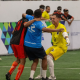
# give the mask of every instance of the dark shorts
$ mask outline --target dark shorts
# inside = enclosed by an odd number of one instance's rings
[[[43,59],[46,55],[45,51],[43,47],[39,48],[33,48],[25,46],[24,47],[25,51],[29,58],[29,60],[39,59],[37,58]]]

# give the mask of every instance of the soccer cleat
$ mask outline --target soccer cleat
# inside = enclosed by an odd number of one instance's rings
[[[10,75],[9,71],[5,76],[6,76],[6,80],[10,80],[11,75]]]
[[[33,80],[35,79],[29,78],[29,80]]]
[[[43,77],[41,75],[37,75],[39,76],[35,77],[35,79],[41,79]]]
[[[49,75],[48,80],[56,80],[56,79],[55,75],[54,77],[50,76]]]
[[[43,78],[40,80],[49,80],[46,76],[46,78],[41,77]]]

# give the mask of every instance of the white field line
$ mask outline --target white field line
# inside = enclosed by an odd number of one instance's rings
[[[80,69],[80,68],[54,68],[57,69]],[[4,68],[8,67],[12,67],[10,66],[0,66],[0,67],[4,67]],[[32,68],[30,67],[24,67],[27,68]],[[41,67],[36,67],[39,68]]]

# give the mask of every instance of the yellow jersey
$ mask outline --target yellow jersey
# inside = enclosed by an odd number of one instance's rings
[[[67,50],[67,46],[66,45],[67,43],[62,34],[62,32],[56,32],[52,32],[52,36],[53,46],[57,46],[63,49],[64,52],[68,51]],[[63,24],[59,23],[57,28],[56,29],[64,28],[64,31],[63,32],[67,32],[65,26]],[[52,24],[46,28],[55,29],[55,25],[53,24]]]
[[[50,18],[49,14],[45,11],[42,13],[42,17],[46,19],[50,19]]]

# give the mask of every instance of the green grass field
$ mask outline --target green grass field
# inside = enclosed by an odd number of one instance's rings
[[[66,53],[56,61],[54,62],[55,66],[55,75],[57,79],[58,80],[80,80],[80,50],[76,50],[78,51],[69,51]],[[10,68],[10,67],[12,64],[12,63],[16,58],[13,56],[0,56],[2,59],[2,61],[0,61],[0,80],[6,80],[5,77],[6,72],[7,73]],[[32,62],[31,60],[30,62],[27,58],[26,60],[26,64],[24,70],[20,79],[21,80],[28,80],[30,73],[30,69]],[[14,79],[16,75],[18,66],[13,73],[11,77],[11,80],[15,80]],[[38,75],[40,71],[39,69],[39,65],[38,63],[38,67],[35,73],[34,77]],[[47,76],[49,76],[49,69],[47,72]]]

